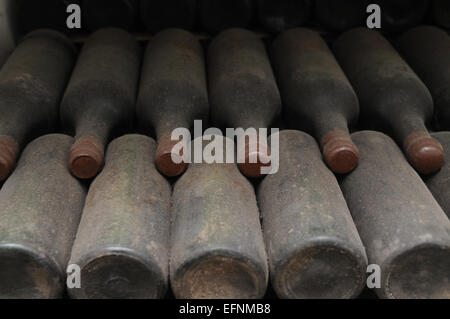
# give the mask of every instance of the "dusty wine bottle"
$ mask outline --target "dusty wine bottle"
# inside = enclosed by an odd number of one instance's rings
[[[120,126],[126,126],[134,114],[136,96],[141,58],[141,48],[135,39],[123,30],[112,28],[108,28],[97,31],[85,43],[64,96],[61,107],[61,117],[64,127],[75,136],[75,142],[71,150],[69,160],[69,168],[76,177],[83,179],[93,178],[101,169],[104,159],[104,148],[113,130]]]
[[[82,288],[69,289],[69,295],[78,298],[130,298],[137,299],[162,297],[167,290],[168,282],[168,259],[170,220],[169,212],[171,188],[169,183],[158,173],[152,160],[157,145],[152,139],[139,135],[126,135],[111,142],[108,148],[105,167],[90,187],[71,257],[70,264],[76,264],[81,268]]]
[[[83,207],[85,194],[85,188],[68,172],[66,164],[68,151],[72,142],[72,137],[56,134],[41,137],[29,144],[25,149],[20,159],[16,170],[7,181],[0,192],[0,217],[2,221],[0,225],[0,298],[38,299],[45,298],[61,298],[64,291],[67,265]]]
[[[283,131],[279,133],[280,151],[280,169],[276,174],[267,176],[259,186],[258,199],[262,217],[265,243],[268,248],[268,254],[272,285],[279,297],[300,299],[311,298],[353,298],[358,296],[365,284],[367,260],[363,246],[336,179],[322,162],[319,148],[312,137],[300,131]]]
[[[390,133],[403,149],[413,167],[422,174],[430,174],[440,169],[445,161],[442,146],[430,136],[425,125],[433,116],[433,102],[429,91],[418,77],[384,37],[376,31],[362,28],[358,28],[345,33],[338,38],[334,45],[334,51],[342,67],[346,73],[359,98],[362,121],[367,125]]]
[[[57,125],[59,104],[65,87],[72,71],[75,60],[76,51],[71,42],[63,35],[55,31],[45,30],[37,30],[27,35],[21,42],[0,70],[0,109],[2,115],[0,119],[0,180],[4,180],[14,168],[19,152],[30,139],[50,131]]]
[[[311,14],[312,4],[312,0],[284,0],[280,1],[266,0],[257,0],[256,4],[257,6],[257,13],[260,24],[267,30],[271,32],[276,33],[298,26],[302,25],[308,21]]]
[[[366,0],[348,0],[344,1],[326,0],[315,0],[315,16],[321,26],[332,31],[345,31],[352,28],[363,25],[366,17],[366,9],[369,2]]]
[[[148,31],[153,32],[158,32],[168,28],[181,28],[187,30],[193,30],[196,19],[197,0],[167,0],[163,1],[145,0],[140,0],[140,13],[142,22]]]
[[[187,163],[180,161],[173,161],[171,157],[182,155],[173,148],[180,141],[171,141],[172,131],[178,128],[191,128],[196,120],[208,121],[209,108],[204,55],[203,49],[196,37],[190,33],[179,29],[168,29],[157,34],[149,43],[145,53],[137,104],[137,117],[141,127],[145,129],[154,128],[158,139],[158,148],[156,154],[156,161],[159,171],[168,176],[177,176],[183,173],[187,167]]]
[[[364,131],[353,134],[352,137],[360,151],[360,164],[353,172],[343,178],[341,186],[356,225],[367,252],[369,263],[380,266],[381,286],[376,291],[380,297],[405,299],[416,298],[448,298],[450,277],[450,222],[418,175],[408,164],[397,145],[387,136],[378,132]]]
[[[249,27],[252,25],[255,15],[255,8],[253,0],[198,0],[199,19],[202,26],[207,32],[214,35],[229,28],[244,28]]]
[[[435,23],[440,26],[447,29],[450,29],[450,2],[446,0],[433,0],[432,5],[432,12],[433,18]]]
[[[444,165],[440,171],[436,173],[425,178],[425,182],[431,192],[446,214],[450,219],[450,162],[446,161]],[[431,135],[440,142],[443,147],[445,152],[446,158],[450,158],[450,132],[438,132]]]
[[[400,37],[397,42],[398,47],[403,56],[428,87],[433,97],[435,110],[434,115],[434,121],[438,130],[450,130],[450,61],[448,58],[450,55],[450,37],[445,31],[431,26],[421,26],[407,32]]]
[[[359,113],[359,106],[358,99],[348,80],[325,42],[317,32],[311,30],[298,28],[285,31],[272,43],[271,52],[272,61],[283,102],[285,119],[289,126],[304,130],[314,135],[321,145],[325,161],[334,172],[342,174],[348,173],[356,167],[358,162],[358,150],[351,140],[348,127],[349,123],[353,124],[357,121]]]
[[[429,0],[379,0],[375,2],[380,6],[381,12],[381,30],[389,32],[400,32],[420,24],[424,19],[428,11],[430,3]]]
[[[236,164],[218,164],[196,163],[190,165],[186,172],[175,185],[172,200],[172,238],[170,272],[172,290],[177,298],[194,299],[238,299],[261,298],[266,290],[268,278],[267,259],[262,236],[259,214],[253,187],[245,177],[240,174]],[[234,147],[234,142],[220,136],[211,137],[222,141],[223,146]]]
[[[242,29],[230,29],[223,32],[213,40],[208,49],[208,67],[209,93],[212,119],[217,127],[253,129],[269,128],[279,115],[281,111],[281,100],[270,62],[263,41],[250,31]],[[252,145],[253,141],[247,141],[245,161],[239,164],[242,173],[249,177],[261,177],[261,167],[270,161],[267,157],[268,152],[267,141],[258,138],[256,145]],[[250,160],[256,156],[257,161]]]
[[[139,0],[83,0],[82,4],[83,24],[85,28],[91,31],[96,31],[103,28],[112,27],[120,28],[129,31],[133,31],[136,27],[136,21],[138,21],[139,7]]]

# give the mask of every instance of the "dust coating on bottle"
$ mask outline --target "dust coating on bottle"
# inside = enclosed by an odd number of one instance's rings
[[[179,128],[192,129],[195,120],[201,120],[206,124],[209,116],[209,108],[204,55],[203,49],[194,35],[181,29],[168,29],[157,34],[149,43],[146,50],[142,72],[137,104],[137,116],[140,127],[147,131],[154,129],[158,140],[158,147],[155,159],[160,172],[168,176],[177,176],[183,174],[187,167],[187,163],[173,161],[172,156],[181,157],[175,152],[174,147],[180,141],[172,141],[171,136],[174,131]]]
[[[336,179],[321,160],[321,155],[317,144],[311,136],[298,131],[281,131],[279,135],[280,145],[280,169],[276,174],[267,176],[260,185],[258,191],[258,202],[261,210],[264,237],[268,253],[272,285],[280,298],[308,299],[327,298],[354,298],[359,295],[365,284],[367,261],[365,251]]]
[[[263,42],[253,32],[242,29],[230,29],[223,32],[214,39],[209,46],[207,56],[208,68],[209,93],[211,108],[211,116],[214,125],[221,128],[254,128],[258,130],[262,128],[269,128],[279,116],[281,112],[281,99],[266,49]],[[258,160],[255,164],[249,162],[250,149],[247,141],[245,148],[249,150],[245,162],[239,165],[242,172],[247,175],[252,172],[260,172],[253,176],[248,177],[260,177],[261,166],[265,166],[263,157],[267,144],[267,140],[258,140]]]
[[[114,28],[108,28],[94,32],[84,45],[63,98],[60,111],[64,129],[75,136],[75,143],[71,150],[69,167],[73,175],[81,179],[89,179],[95,177],[101,169],[104,163],[104,149],[112,134],[120,128],[130,126],[134,114],[141,58],[141,49],[135,38],[123,30]]]
[[[284,32],[278,36],[271,46],[271,56],[283,103],[285,120],[289,127],[304,130],[314,135],[322,148],[324,160],[333,171],[340,174],[348,173],[356,167],[358,162],[358,150],[351,140],[348,126],[356,123],[359,113],[358,99],[347,78],[325,42],[317,32],[308,29],[296,28]]]
[[[426,126],[433,116],[433,101],[430,93],[425,85],[385,38],[379,32],[362,28],[357,28],[342,34],[334,44],[334,51],[342,67],[346,73],[359,98],[362,125],[389,133],[403,149],[408,159],[417,171],[423,174],[430,174],[442,168],[444,158],[442,147],[429,134]]]
[[[0,192],[0,259],[0,298],[61,298],[64,291],[67,265],[84,204],[86,189],[79,181],[72,177],[66,165],[68,151],[73,141],[71,137],[58,134],[42,136],[30,143],[25,149],[18,163],[16,170],[5,183]]]
[[[166,293],[168,285],[168,273],[170,218],[169,212],[171,189],[170,184],[157,172],[153,159],[157,144],[151,139],[141,135],[126,135],[111,142],[106,155],[105,167],[92,184],[89,191],[69,264],[78,264],[81,269],[81,289],[69,289],[69,294],[75,298],[131,298],[135,299],[160,298]]]
[[[55,31],[47,30],[37,30],[25,36],[0,70],[0,110],[2,115],[0,121],[0,179],[6,179],[15,167],[18,155],[26,143],[33,138],[49,132],[57,126],[59,104],[75,60],[76,50],[67,37]]]
[[[175,185],[172,200],[172,229],[170,274],[172,290],[177,298],[198,299],[235,299],[262,298],[266,292],[268,277],[267,260],[259,218],[259,213],[253,188],[245,177],[241,175],[236,164],[191,164],[186,172]]]
[[[351,135],[360,152],[360,164],[353,172],[343,178],[341,187],[366,250],[370,264],[375,264],[381,266],[381,288],[375,290],[381,298],[409,299],[414,298],[450,298],[450,222],[417,173],[411,168],[398,147],[391,139],[382,133],[370,131],[362,131]]]

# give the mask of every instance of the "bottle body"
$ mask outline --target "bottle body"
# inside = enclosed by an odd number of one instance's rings
[[[105,167],[101,174],[96,178],[90,188],[75,242],[70,263],[80,265],[83,282],[81,289],[69,289],[71,296],[77,298],[131,298],[135,299],[163,297],[168,287],[168,256],[170,224],[169,210],[171,189],[169,183],[158,173],[152,160],[157,144],[148,137],[137,135],[125,135],[113,141],[108,148]]]
[[[133,37],[121,29],[107,28],[94,33],[85,44],[83,48],[65,93],[61,106],[61,119],[65,129],[75,136],[75,142],[70,154],[69,167],[74,175],[79,178],[86,179],[94,177],[101,169],[104,159],[104,149],[114,130],[122,126],[128,126],[134,113],[135,103],[141,59],[141,48]]]
[[[264,237],[268,253],[272,284],[279,297],[300,299],[335,298],[353,298],[358,297],[365,283],[367,260],[363,246],[335,177],[322,162],[319,148],[312,137],[299,131],[281,131],[279,135],[280,145],[280,169],[276,174],[265,177],[258,190],[258,202],[261,209]]]
[[[347,32],[340,36],[334,45],[334,51],[343,69],[346,73],[358,96],[360,101],[361,116],[366,125],[389,133],[403,149],[410,162],[418,172],[425,174],[430,174],[442,168],[444,158],[442,146],[428,134],[426,125],[432,118],[434,105],[430,93],[427,88],[409,66],[382,35],[376,31],[359,28]]]
[[[172,156],[179,156],[173,149],[178,141],[171,141],[171,136],[175,129],[180,128],[191,129],[195,120],[208,121],[209,113],[209,108],[204,55],[202,47],[194,35],[180,29],[168,29],[157,34],[149,43],[146,50],[142,72],[137,105],[137,117],[141,127],[147,131],[154,129],[158,140],[158,149],[156,153],[156,161],[158,169],[164,174],[170,176],[177,176],[183,173],[187,167],[187,163],[176,164],[172,160]]]
[[[341,187],[368,255],[369,263],[379,265],[381,269],[381,288],[375,290],[380,297],[404,299],[415,298],[448,298],[448,284],[450,276],[450,222],[417,174],[408,164],[400,150],[390,138],[379,132],[363,131],[351,135],[360,151],[360,165],[342,180]]]
[[[279,116],[281,112],[281,99],[266,49],[263,42],[253,32],[242,29],[231,29],[222,33],[213,40],[208,49],[208,70],[209,92],[211,111],[211,117],[214,125],[221,128],[241,128],[245,130],[252,128],[257,130],[261,128],[269,128]],[[261,177],[260,167],[267,163],[264,152],[267,148],[266,138],[257,140],[256,147],[246,144],[246,157],[244,163],[239,164],[241,171],[248,177]],[[251,163],[250,158],[253,148],[258,161]]]
[[[11,172],[15,165],[19,152],[30,139],[48,132],[56,127],[58,120],[58,110],[60,101],[75,60],[75,49],[67,38],[61,34],[51,30],[37,30],[26,36],[21,42],[5,63],[0,72],[0,108],[2,115],[0,122],[0,179],[5,179]]]
[[[271,52],[272,61],[283,102],[285,121],[292,128],[301,129],[313,134],[322,147],[324,158],[331,169],[337,173],[347,173],[356,167],[358,160],[358,151],[350,139],[348,125],[356,123],[359,115],[359,101],[347,78],[329,49],[326,43],[316,31],[298,28],[285,31],[272,43]]]
[[[0,214],[2,221],[0,228],[0,254],[2,261],[0,265],[0,279],[2,283],[0,287],[0,298],[62,298],[65,285],[66,271],[71,249],[83,208],[85,193],[85,188],[68,171],[65,164],[72,140],[69,136],[55,134],[41,137],[29,144],[25,149],[19,161],[17,169],[3,186],[0,195]]]
[[[236,164],[215,164],[198,163],[190,165],[186,172],[175,185],[172,200],[172,214],[173,218],[172,229],[170,272],[172,290],[177,298],[196,299],[238,299],[261,298],[265,293],[268,279],[267,258],[264,246],[255,195],[252,185],[240,174]],[[225,146],[225,138],[218,136],[214,138],[222,139]]]

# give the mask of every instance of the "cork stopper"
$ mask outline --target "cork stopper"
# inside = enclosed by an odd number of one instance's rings
[[[326,163],[332,171],[338,174],[346,174],[351,172],[357,167],[359,160],[359,152],[356,146],[351,139],[350,135],[346,132],[342,131],[333,131],[324,136],[321,142],[321,145],[324,159]]]
[[[174,177],[182,175],[186,170],[189,164],[182,162],[183,150],[177,150],[173,148],[180,142],[171,140],[171,135],[165,135],[159,139],[157,148],[156,153],[156,164],[159,171],[163,174],[169,177]],[[172,160],[172,158],[176,159],[177,163]]]
[[[69,169],[74,176],[80,179],[90,179],[96,176],[101,169],[104,163],[104,145],[99,139],[93,136],[84,136],[79,139],[72,145],[69,157]]]
[[[404,140],[404,144],[403,146],[410,164],[420,173],[425,175],[433,173],[441,169],[444,163],[444,151],[442,145],[435,139],[426,132],[416,132],[411,134]]]
[[[239,168],[243,175],[250,178],[258,178],[262,177],[261,168],[271,165],[269,156],[269,148],[265,142],[259,141],[255,143],[250,143],[246,140],[245,149],[245,163],[239,163]],[[257,159],[255,163],[251,163],[251,160],[255,158]]]
[[[19,151],[19,146],[11,137],[7,136],[0,136],[0,181],[5,180],[11,173],[15,167]]]

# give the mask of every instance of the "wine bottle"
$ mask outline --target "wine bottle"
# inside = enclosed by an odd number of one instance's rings
[[[265,244],[269,247],[268,254],[272,285],[277,294],[281,298],[303,299],[332,298],[355,298],[362,292],[366,279],[367,259],[364,248],[336,179],[323,163],[318,146],[312,137],[300,131],[281,131],[278,136],[280,145],[280,169],[276,174],[267,176],[259,186],[258,201],[262,216]]]
[[[123,30],[112,28],[96,31],[85,43],[64,96],[61,107],[61,119],[66,130],[75,136],[75,142],[70,152],[69,165],[72,174],[81,179],[88,179],[94,177],[102,169],[104,158],[104,148],[114,130],[129,123],[134,115],[135,103],[141,59],[141,48],[135,39]]]
[[[208,49],[208,66],[209,94],[213,124],[219,127],[253,129],[269,128],[279,115],[281,111],[281,99],[266,49],[262,40],[257,37],[253,32],[242,29],[230,29],[222,33],[213,40]],[[261,177],[261,168],[269,162],[266,136],[263,140],[259,137],[257,142],[248,139],[245,147],[245,160],[238,165],[243,174],[249,177]]]
[[[448,58],[450,54],[450,37],[445,31],[431,26],[421,26],[407,32],[400,37],[397,42],[397,46],[405,59],[417,73],[428,87],[433,97],[435,110],[434,115],[434,121],[438,130],[450,130],[450,62]]]
[[[86,190],[84,186],[70,174],[66,167],[67,154],[73,139],[68,136],[57,134],[40,137],[29,144],[25,149],[19,161],[17,169],[5,183],[0,193],[0,264],[0,299],[37,299],[62,298],[66,285],[66,272],[70,253],[82,212]]]
[[[189,299],[246,299],[263,297],[266,291],[268,279],[267,260],[259,218],[259,213],[253,187],[245,177],[240,174],[236,164],[209,164],[205,162],[191,164],[184,175],[175,184],[172,200],[172,241],[170,267],[171,286],[176,298]],[[233,141],[219,136],[212,136],[213,140],[221,141],[223,147],[235,146]],[[204,141],[203,150],[209,145]]]
[[[77,235],[72,252],[70,264],[77,264],[81,269],[82,287],[67,290],[72,297],[86,299],[113,298],[142,299],[163,297],[168,287],[168,258],[170,223],[169,211],[171,190],[170,184],[158,173],[152,160],[157,145],[152,139],[139,135],[126,135],[112,141],[108,148],[105,167],[90,187]]]
[[[163,1],[145,0],[140,0],[140,14],[142,22],[148,31],[155,33],[168,28],[181,28],[187,30],[192,30],[195,24],[197,15],[197,0],[167,0]]]
[[[360,151],[360,164],[353,172],[343,178],[341,186],[356,225],[367,252],[369,263],[381,267],[374,272],[380,275],[380,287],[374,290],[382,298],[409,299],[418,299],[429,298],[434,299],[447,298],[450,278],[450,221],[439,206],[418,175],[408,164],[397,145],[387,136],[379,132],[363,131],[351,135]]]
[[[251,27],[254,21],[256,8],[255,10],[254,0],[198,0],[199,19],[202,27],[209,33],[213,35],[230,28],[244,28]]]
[[[280,1],[266,0],[257,0],[257,13],[260,24],[267,30],[273,33],[278,33],[284,30],[305,24],[309,19],[311,14],[312,4],[312,0],[284,0]]]
[[[174,148],[180,141],[172,141],[171,136],[174,129],[181,128],[190,129],[196,120],[208,121],[209,108],[204,55],[203,49],[195,36],[181,29],[168,29],[157,34],[149,43],[146,50],[142,72],[137,105],[137,117],[141,127],[145,129],[154,128],[158,141],[158,148],[156,154],[156,161],[159,171],[168,176],[177,176],[183,173],[187,167],[187,163],[180,161],[173,161],[171,157],[183,155]]]
[[[317,32],[307,29],[298,28],[285,31],[272,43],[271,52],[272,61],[283,102],[285,120],[288,125],[294,128],[301,129],[313,134],[321,145],[325,161],[334,172],[342,174],[348,173],[356,167],[358,162],[358,150],[350,139],[348,125],[357,123],[359,112],[359,105],[357,97],[347,78],[326,43]]]
[[[444,165],[440,171],[436,173],[425,178],[426,184],[431,192],[446,214],[450,219],[450,164],[447,160]],[[450,132],[438,132],[431,135],[440,142],[444,149],[446,157],[450,159]]]
[[[83,24],[87,30],[96,31],[103,28],[112,27],[120,28],[129,31],[133,31],[135,30],[139,15],[139,0],[83,0],[82,4]]]
[[[377,31],[362,28],[358,28],[347,32],[340,36],[334,45],[334,50],[341,65],[346,73],[358,96],[360,101],[361,116],[366,125],[390,133],[403,149],[409,161],[416,170],[423,174],[430,174],[440,169],[445,161],[442,146],[427,132],[426,123],[433,117],[433,102],[429,91],[423,83],[387,40]]]
[[[366,18],[366,10],[369,3],[367,0],[347,0],[343,1],[329,0],[315,0],[315,16],[320,25],[326,29],[339,32],[348,30],[355,27],[363,25]]]
[[[63,35],[55,31],[45,30],[38,30],[29,34],[21,40],[18,46],[0,70],[0,108],[2,115],[0,119],[0,180],[4,180],[14,168],[20,151],[28,141],[36,137],[49,132],[57,127],[59,104],[75,61],[76,51],[71,42]]]

